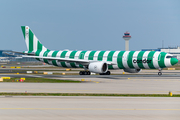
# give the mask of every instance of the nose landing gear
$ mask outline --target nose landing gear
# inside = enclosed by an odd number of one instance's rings
[[[162,74],[161,70],[162,72],[162,69],[160,67],[159,70],[158,75],[161,76]]]

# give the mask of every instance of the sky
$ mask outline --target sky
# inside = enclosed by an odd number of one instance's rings
[[[46,48],[53,50],[62,50],[66,49],[73,50],[125,50],[125,42],[122,37],[126,31],[129,31],[132,37],[129,42],[129,50],[135,50],[148,49],[164,47],[171,47],[180,46],[180,0],[0,0],[0,49],[4,50],[25,51],[27,50],[21,29],[21,26],[29,26],[36,36]]]

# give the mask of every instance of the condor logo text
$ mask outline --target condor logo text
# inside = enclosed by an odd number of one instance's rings
[[[134,58],[133,63],[151,63],[152,60],[142,59],[144,60],[137,60],[135,59]]]

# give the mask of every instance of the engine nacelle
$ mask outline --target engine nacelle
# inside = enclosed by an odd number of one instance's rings
[[[133,73],[138,73],[142,70],[140,69],[124,69],[123,68],[124,72]]]
[[[99,73],[106,73],[108,71],[108,67],[107,63],[103,62],[92,62],[94,63],[90,63],[88,67],[88,68],[90,72]]]

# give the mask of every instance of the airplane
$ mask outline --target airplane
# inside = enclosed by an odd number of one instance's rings
[[[97,73],[100,75],[109,75],[112,73],[108,70],[115,69],[122,69],[126,72],[133,73],[138,73],[143,69],[159,69],[158,75],[162,75],[161,69],[172,66],[178,63],[178,59],[174,56],[170,54],[164,52],[154,51],[71,51],[67,50],[53,51],[48,49],[44,46],[41,43],[29,27],[30,26],[21,26],[21,27],[25,41],[28,51],[23,51],[23,57],[28,57],[33,58],[51,65],[68,68],[82,68],[85,70],[79,72],[79,75],[90,75],[92,71],[93,73]]]

